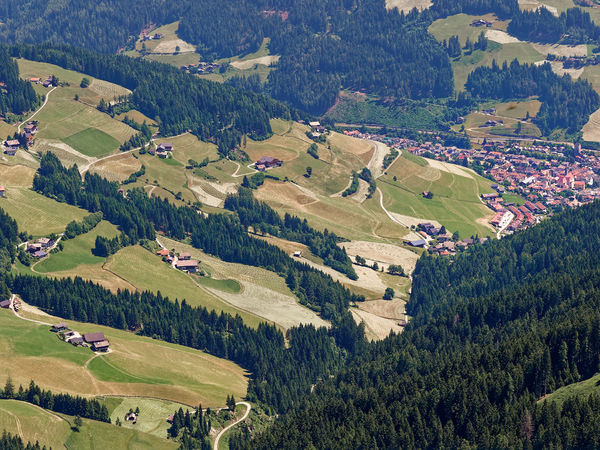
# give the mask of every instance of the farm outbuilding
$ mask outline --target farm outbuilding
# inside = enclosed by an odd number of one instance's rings
[[[97,332],[93,333],[87,333],[83,335],[83,339],[88,343],[93,344],[97,342],[105,341],[106,339],[103,332]]]
[[[67,323],[63,322],[62,322],[52,326],[51,331],[56,332],[62,332],[68,330],[68,326]]]
[[[0,308],[9,308],[10,304],[10,300],[2,300],[4,301],[0,301]]]

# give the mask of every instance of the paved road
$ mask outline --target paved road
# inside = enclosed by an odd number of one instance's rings
[[[236,405],[240,405],[240,404],[244,405],[248,408],[247,409],[245,413],[240,419],[226,427],[217,435],[215,439],[213,448],[214,450],[218,450],[219,446],[219,441],[222,436],[231,428],[241,422],[247,418],[251,410],[251,406],[249,403],[245,402],[237,402]]]

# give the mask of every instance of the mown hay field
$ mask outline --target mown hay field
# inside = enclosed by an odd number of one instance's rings
[[[257,317],[232,306],[218,298],[204,289],[196,285],[190,277],[182,272],[172,268],[158,257],[139,246],[126,247],[110,257],[104,267],[108,270],[123,278],[140,290],[148,290],[154,292],[160,291],[163,296],[168,296],[171,301],[177,299],[181,302],[184,298],[191,306],[203,306],[211,310],[223,311],[233,315],[240,314],[248,326],[257,326],[261,320]]]
[[[0,334],[2,341],[0,348],[0,356],[5,363],[0,368],[0,378],[6,378],[10,373],[16,385],[20,384],[27,385],[32,378],[42,387],[53,391],[82,395],[124,395],[151,396],[192,405],[202,403],[211,406],[221,406],[228,393],[235,392],[236,397],[243,396],[246,390],[247,380],[242,369],[234,363],[220,359],[196,350],[136,335],[132,333],[101,326],[68,321],[69,327],[81,333],[103,331],[110,343],[112,352],[98,357],[88,348],[77,348],[58,339],[57,335],[49,331],[49,326],[25,321],[8,310],[1,310],[0,315]],[[31,316],[48,323],[62,322],[59,317]]]
[[[87,212],[74,206],[57,202],[33,191],[29,188],[8,186],[6,190],[5,198],[0,198],[0,207],[6,211],[10,216],[16,220],[20,231],[26,231],[36,236],[46,236],[52,233],[59,233],[64,231],[67,224],[74,220],[80,221],[87,214]]]

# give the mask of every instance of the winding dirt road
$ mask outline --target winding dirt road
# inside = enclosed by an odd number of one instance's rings
[[[32,120],[35,115],[43,109],[46,105],[50,95],[57,87],[53,87],[46,95],[44,102],[41,107],[37,110],[27,119],[22,122],[21,123],[18,127],[18,133],[20,133],[22,125]]]
[[[222,436],[230,429],[247,418],[251,410],[251,406],[249,403],[245,402],[237,402],[236,405],[244,405],[248,408],[247,409],[245,413],[240,419],[224,428],[216,437],[214,443],[213,449],[218,450],[219,446],[219,441]]]

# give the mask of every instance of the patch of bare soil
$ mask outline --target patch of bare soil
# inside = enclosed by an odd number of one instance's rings
[[[397,321],[386,319],[359,309],[351,308],[350,310],[356,323],[359,324],[364,321],[365,325],[365,330],[367,337],[371,340],[381,340],[386,338],[393,331],[396,333],[400,333],[403,331],[403,327],[399,325]]]
[[[587,124],[583,127],[582,132],[583,130],[583,136],[584,140],[600,142],[600,109],[591,115],[589,120]]]
[[[405,309],[406,301],[399,299],[395,299],[390,301],[386,300],[374,300],[362,302],[357,304],[360,309],[383,318],[399,321],[400,320],[405,320]]]
[[[389,9],[398,8],[399,12],[404,11],[406,14],[416,7],[418,10],[422,11],[431,7],[433,3],[431,0],[386,0],[386,8]]]
[[[409,273],[413,271],[419,256],[408,250],[392,244],[381,243],[362,241],[350,241],[338,244],[345,248],[349,256],[353,259],[358,255],[369,260],[388,265],[392,264],[401,265],[405,272]]]
[[[174,39],[176,40],[165,41],[161,42],[154,50],[154,53],[175,53],[178,46],[179,48],[179,53],[186,53],[195,52],[196,48],[192,45],[180,39]]]
[[[242,61],[234,61],[229,64],[237,69],[242,70],[248,70],[253,68],[257,64],[268,66],[275,62],[276,62],[280,59],[280,55],[269,55],[261,57]]]
[[[563,63],[554,61],[550,62],[546,61],[535,62],[536,65],[541,65],[545,63],[549,63],[554,73],[560,76],[567,74],[571,75],[571,78],[575,80],[579,78],[584,72],[584,68],[576,69],[567,69],[563,68]]]

